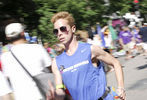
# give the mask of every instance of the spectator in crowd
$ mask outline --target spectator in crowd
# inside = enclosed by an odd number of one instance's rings
[[[48,46],[50,45],[46,42],[45,44],[44,42],[44,47],[47,51],[49,54],[51,58],[55,58],[57,55],[55,50],[54,49],[54,48]]]
[[[132,50],[134,56],[139,53],[142,53],[143,49],[142,46],[142,42],[141,35],[139,35],[139,27],[135,26],[133,27],[131,32],[133,36],[134,48]]]
[[[133,34],[133,40],[137,45],[137,43],[141,43],[142,42],[141,35],[139,35],[139,28],[135,26],[133,27],[135,28],[133,28],[131,33]]]
[[[113,47],[113,43],[110,31],[109,30],[108,26],[104,26],[102,30],[101,30],[104,35],[105,44],[105,48],[104,49],[108,51],[110,54],[111,52]]]
[[[144,23],[143,27],[141,28],[140,29],[139,33],[141,36],[143,43],[143,48],[146,56],[147,54],[147,23]]]
[[[56,55],[57,55],[61,54],[64,50],[65,49],[64,45],[60,43],[57,43],[52,46],[55,51],[56,51]]]
[[[53,60],[52,67],[53,72],[55,76],[56,88],[56,90],[58,94],[62,94],[64,93],[63,88],[64,88],[63,83],[67,88],[72,96],[73,100],[103,100],[101,99],[108,100],[113,100],[113,98],[105,88],[106,88],[106,82],[105,75],[101,61],[103,61],[108,64],[113,66],[115,70],[118,84],[118,94],[121,100],[124,100],[125,98],[124,84],[123,77],[123,72],[120,64],[119,61],[103,50],[98,46],[96,45],[91,45],[87,43],[79,43],[76,39],[75,35],[76,27],[72,15],[67,12],[60,12],[56,14],[52,17],[51,21],[54,25],[54,29],[53,31],[55,35],[56,35],[60,42],[64,44],[65,48],[64,52],[58,56]]]
[[[99,35],[98,34],[94,34],[93,40],[92,44],[97,45],[102,48],[102,42],[100,41],[102,41]]]
[[[119,41],[122,47],[126,52],[126,59],[128,59],[132,58],[131,51],[131,49],[132,45],[131,47],[132,43],[131,45],[132,41],[132,37],[133,37],[131,33],[129,28],[125,26],[123,28],[122,26],[122,31],[120,31],[119,36]]]
[[[51,59],[44,48],[40,45],[36,44],[27,44],[24,35],[24,26],[20,23],[11,23],[7,25],[5,29],[5,33],[8,40],[10,41],[11,45],[11,50],[17,58],[25,67],[31,74],[33,76],[40,75],[38,74],[45,73],[42,71],[46,68],[50,67],[51,63]],[[1,57],[3,71],[5,75],[9,78],[12,86],[15,99],[16,100],[45,100],[41,94],[36,84],[28,74],[17,61],[12,55],[11,52],[4,52]],[[53,89],[49,92],[53,93],[54,92]]]
[[[87,31],[79,30],[75,33],[75,34],[78,41],[81,42],[88,42],[89,38],[91,40],[89,37],[89,35]]]

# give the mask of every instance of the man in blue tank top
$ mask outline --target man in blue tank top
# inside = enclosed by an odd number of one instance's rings
[[[56,88],[56,94],[61,95],[65,94],[62,88],[64,87],[63,84],[65,85],[74,100],[113,100],[112,94],[111,96],[106,89],[106,81],[105,74],[103,68],[103,64],[100,62],[102,61],[114,67],[118,84],[118,91],[119,97],[121,100],[125,100],[124,81],[123,76],[123,72],[120,64],[119,61],[103,50],[99,47],[95,45],[91,45],[87,43],[80,43],[76,40],[76,36],[74,34],[76,30],[74,19],[70,13],[66,12],[60,12],[56,14],[52,17],[51,21],[54,25],[54,29],[53,32],[57,37],[61,43],[63,43],[65,47],[65,51],[54,59],[52,65],[52,70],[55,76]]]

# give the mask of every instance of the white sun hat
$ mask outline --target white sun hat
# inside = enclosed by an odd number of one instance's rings
[[[18,35],[19,34],[24,31],[24,26],[22,24],[18,23],[10,23],[12,24],[8,24],[5,29],[5,30],[6,37],[14,37]]]

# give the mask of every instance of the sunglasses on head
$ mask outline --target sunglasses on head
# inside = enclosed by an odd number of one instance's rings
[[[66,26],[62,26],[59,28],[61,32],[67,32],[67,30]],[[56,36],[57,35],[59,31],[58,29],[54,29],[53,32]]]

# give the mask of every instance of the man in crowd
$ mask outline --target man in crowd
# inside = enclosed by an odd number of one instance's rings
[[[144,51],[145,55],[147,55],[147,23],[144,23],[143,27],[140,28],[139,35],[141,35],[142,40],[143,42],[143,46],[142,44]]]
[[[119,61],[103,50],[98,46],[96,45],[91,45],[87,43],[79,43],[76,39],[75,34],[76,28],[75,24],[74,19],[70,13],[66,12],[60,12],[56,14],[52,17],[51,21],[54,25],[54,29],[53,32],[57,37],[61,43],[63,43],[65,47],[65,51],[60,55],[55,58],[52,63],[52,70],[55,76],[56,88],[56,93],[59,94],[64,94],[63,87],[64,89],[63,83],[69,91],[73,99],[74,100],[113,100],[113,98],[106,89],[106,82],[105,73],[104,73],[102,61],[108,64],[113,66],[115,70],[118,86],[118,93],[119,97],[121,100],[125,100],[124,81],[123,72],[120,64]]]
[[[11,50],[13,53],[19,60],[33,77],[34,76],[44,73],[43,70],[51,65],[51,59],[44,48],[40,45],[36,44],[27,44],[24,35],[24,27],[22,24],[18,23],[10,23],[12,24],[8,24],[5,29],[5,33],[7,38],[10,42],[12,44],[11,46]],[[41,94],[37,86],[33,80],[12,55],[10,51],[3,53],[1,57],[2,66],[4,74],[9,78],[12,86],[15,100],[45,100],[45,99]],[[47,82],[46,84],[48,84]]]
[[[132,45],[132,39],[133,35],[131,33],[129,28],[124,26],[123,28],[122,26],[122,31],[120,31],[119,36],[119,40],[121,47],[122,45],[123,50],[125,50],[126,54],[126,59],[129,59],[133,57],[132,54],[131,49],[134,48],[130,45]]]

